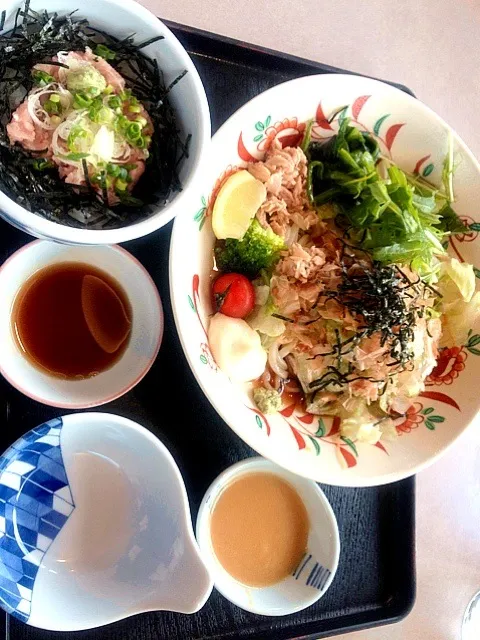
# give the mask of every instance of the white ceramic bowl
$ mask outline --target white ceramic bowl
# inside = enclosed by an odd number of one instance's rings
[[[132,615],[148,611],[165,610],[192,613],[201,608],[210,595],[212,582],[202,560],[194,538],[187,495],[181,474],[171,454],[157,438],[143,427],[125,418],[106,413],[80,413],[54,419],[28,432],[3,454],[0,463],[0,606],[30,625],[56,631],[71,631],[101,626]]]
[[[160,35],[165,38],[143,49],[145,54],[158,61],[167,86],[185,69],[189,72],[168,94],[176,113],[182,135],[192,134],[188,157],[182,161],[178,171],[184,189],[172,196],[171,201],[147,218],[129,226],[108,230],[89,230],[72,228],[46,219],[25,209],[0,191],[0,215],[13,225],[34,236],[72,244],[111,244],[123,242],[149,234],[166,224],[180,211],[185,208],[191,194],[197,191],[210,140],[211,128],[208,104],[203,86],[195,66],[187,53],[175,36],[155,15],[133,0],[92,0],[88,2],[76,0],[31,0],[30,7],[34,10],[65,15],[75,11],[75,18],[87,18],[91,25],[119,38],[123,38],[135,33],[138,43]],[[6,10],[5,32],[12,28],[17,10],[24,5],[24,0],[2,0],[0,10]]]
[[[241,608],[256,614],[278,616],[295,613],[313,604],[325,594],[335,576],[339,560],[340,546],[338,527],[334,513],[324,494],[316,483],[288,472],[269,461],[259,457],[244,460],[230,467],[217,477],[206,492],[198,513],[196,528],[196,536],[204,559],[213,578],[215,586],[222,595]],[[238,582],[228,574],[216,558],[211,542],[210,525],[211,517],[216,501],[227,486],[244,475],[258,472],[266,472],[275,474],[293,486],[305,505],[311,525],[307,550],[293,574],[277,584],[268,587],[258,588],[249,587]]]
[[[2,294],[2,305],[0,311],[0,372],[9,382],[23,393],[37,401],[52,406],[73,409],[79,409],[97,406],[118,398],[136,385],[150,369],[158,353],[163,335],[163,310],[157,288],[146,270],[131,254],[117,246],[92,247],[68,246],[45,241],[34,241],[15,252],[0,268],[0,290]],[[109,273],[124,289],[132,308],[132,324],[129,342],[123,355],[112,367],[93,377],[82,380],[65,380],[48,375],[29,362],[21,352],[12,333],[11,312],[16,294],[25,281],[37,271],[49,265],[62,262],[79,262],[88,263]]]
[[[273,138],[282,138],[284,143],[295,144],[301,138],[305,121],[316,116],[315,135],[323,138],[335,133],[325,118],[347,105],[346,113],[357,126],[372,133],[379,143],[382,153],[391,157],[405,170],[418,172],[434,183],[440,183],[443,160],[447,149],[447,124],[420,101],[384,83],[351,75],[323,75],[303,78],[277,86],[256,97],[233,115],[214,136],[209,171],[204,183],[203,198],[189,211],[185,211],[176,219],[171,244],[170,269],[171,298],[180,339],[193,372],[207,397],[228,425],[254,449],[289,470],[324,483],[353,486],[367,486],[398,480],[417,472],[432,462],[450,446],[472,421],[480,407],[477,383],[480,373],[479,331],[472,327],[472,334],[465,344],[442,352],[438,366],[428,380],[426,391],[412,402],[406,417],[397,424],[398,439],[376,445],[356,444],[339,437],[336,422],[306,414],[288,405],[278,415],[262,415],[255,407],[248,389],[234,385],[217,369],[209,349],[206,332],[211,311],[210,282],[214,238],[211,226],[211,204],[224,176],[253,158],[260,158]],[[480,268],[480,219],[476,204],[480,198],[480,167],[458,135],[453,134],[455,153],[458,164],[454,179],[457,212],[470,226],[470,232],[450,241],[451,254]]]

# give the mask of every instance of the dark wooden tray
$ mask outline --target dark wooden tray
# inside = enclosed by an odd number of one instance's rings
[[[10,640],[65,640],[72,637],[81,640],[201,640],[245,639],[266,640],[311,640],[345,632],[398,621],[410,611],[415,598],[414,479],[380,487],[356,489],[322,486],[333,507],[339,524],[342,548],[338,572],[328,592],[318,603],[302,612],[281,618],[268,618],[247,613],[231,604],[215,591],[201,611],[191,616],[163,612],[143,614],[96,630],[66,634],[37,630],[5,615],[5,637]],[[128,395],[100,409],[128,417],[144,425],[161,438],[177,460],[185,480],[194,518],[203,494],[213,479],[227,466],[254,453],[218,416],[200,390],[188,366],[179,343],[171,311],[168,284],[168,256],[171,228],[170,224],[157,233],[128,244],[127,248],[141,260],[157,283],[165,307],[165,336],[157,361],[145,379]],[[252,97],[272,86],[295,77],[311,74],[348,72],[170,23],[171,27],[190,53],[204,82],[210,103],[214,131],[239,107]],[[1,378],[0,383],[0,404],[2,419],[0,450],[7,448],[21,434],[40,423],[64,412],[41,405],[25,397]],[[0,221],[0,258],[1,262],[31,238]],[[173,397],[184,398],[179,407]]]

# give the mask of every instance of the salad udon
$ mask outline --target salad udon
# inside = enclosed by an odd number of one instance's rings
[[[449,235],[467,231],[453,209],[453,155],[451,148],[444,161],[442,188],[437,188],[416,175],[406,173],[388,158],[382,156],[375,137],[352,126],[347,117],[337,122],[337,133],[326,140],[311,140],[309,122],[300,147],[284,147],[275,139],[261,161],[251,162],[224,181],[213,204],[212,224],[216,239],[214,254],[215,273],[212,288],[215,311],[209,326],[209,344],[217,364],[234,382],[250,382],[252,398],[262,413],[275,413],[295,397],[310,414],[339,416],[342,437],[372,443],[396,436],[395,420],[406,413],[412,399],[424,390],[427,377],[434,369],[440,348],[463,344],[480,311],[480,293],[476,293],[474,268],[449,256],[445,250]]]

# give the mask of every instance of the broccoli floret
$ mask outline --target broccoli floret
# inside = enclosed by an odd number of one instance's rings
[[[251,278],[256,277],[261,270],[270,268],[279,258],[279,253],[285,246],[282,238],[269,229],[264,229],[256,219],[254,219],[241,240],[229,239],[218,243],[215,249],[216,264],[221,271],[239,273]]]
[[[267,389],[263,387],[254,388],[253,397],[256,405],[262,413],[276,413],[281,409],[282,403],[280,394],[275,389]]]

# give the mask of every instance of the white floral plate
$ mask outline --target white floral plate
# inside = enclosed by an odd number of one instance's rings
[[[441,352],[437,366],[427,381],[426,391],[413,402],[407,413],[397,424],[398,439],[373,445],[357,444],[338,435],[338,420],[310,415],[294,404],[284,406],[279,414],[266,416],[257,410],[247,389],[233,384],[216,366],[209,349],[206,334],[211,309],[210,280],[214,240],[210,216],[214,198],[225,177],[253,159],[261,159],[274,138],[279,138],[285,146],[297,144],[301,139],[305,121],[315,117],[314,136],[321,138],[333,135],[338,124],[329,124],[328,117],[345,106],[339,117],[349,116],[355,125],[376,137],[383,153],[391,157],[405,170],[418,173],[434,183],[440,183],[443,158],[447,150],[448,125],[430,109],[414,98],[384,83],[351,75],[322,75],[297,79],[275,87],[256,97],[236,112],[221,128],[214,137],[202,199],[176,218],[172,238],[170,260],[171,297],[179,336],[191,367],[202,389],[222,418],[241,438],[262,455],[293,472],[324,483],[351,486],[370,486],[398,480],[417,472],[438,458],[468,426],[480,407],[477,383],[480,372],[480,337],[473,327],[466,344]],[[454,181],[457,211],[471,231],[450,241],[451,254],[480,267],[480,215],[476,209],[480,198],[480,166],[460,138],[454,133],[454,153],[458,164]]]

